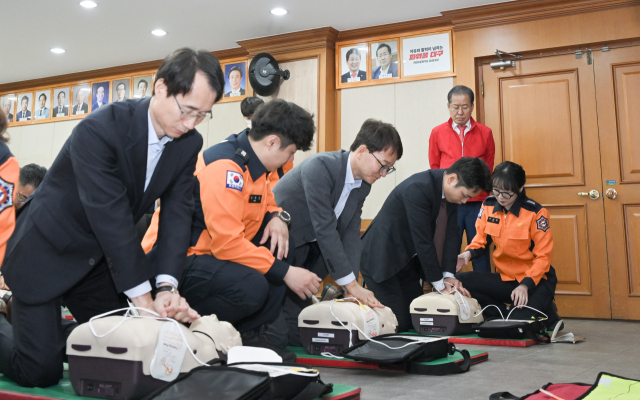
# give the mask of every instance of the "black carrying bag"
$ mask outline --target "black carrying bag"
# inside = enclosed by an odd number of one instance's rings
[[[271,377],[269,388],[260,398],[260,400],[312,400],[332,392],[333,388],[333,384],[326,384],[320,379],[320,375],[315,375],[303,376],[295,374],[285,374]],[[270,366],[306,369],[313,369],[313,367],[300,364],[274,363],[258,363],[244,362],[227,365],[230,367],[236,367],[244,365]]]
[[[550,342],[550,337],[546,332],[546,327],[543,320],[533,320],[529,321],[515,320],[497,320],[484,321],[473,326],[478,336],[484,338],[507,339],[532,339],[546,343]]]
[[[407,373],[429,375],[445,375],[465,372],[469,370],[471,363],[470,355],[467,350],[457,350],[453,343],[448,343],[448,338],[436,338],[423,335],[416,335],[404,336],[396,334],[387,334],[373,338],[377,342],[382,342],[395,349],[391,349],[379,343],[369,340],[362,342],[342,351],[341,355],[358,361],[371,362],[391,365],[389,369],[396,369],[403,370]],[[453,355],[457,351],[463,356],[463,361],[459,364],[454,362],[437,365],[427,365],[423,363]],[[432,341],[414,344],[404,347],[398,348],[417,340],[411,338],[425,338],[432,339]]]

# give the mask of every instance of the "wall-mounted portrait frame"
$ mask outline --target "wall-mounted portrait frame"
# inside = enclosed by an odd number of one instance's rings
[[[135,76],[133,77],[132,92],[132,98],[137,99],[142,99],[150,97],[152,96],[153,82],[152,76],[150,73],[149,75]]]
[[[35,93],[33,110],[32,112],[34,122],[43,122],[50,119],[51,112],[51,88],[36,90]]]
[[[351,86],[360,82],[367,82],[370,76],[369,68],[369,47],[367,43],[355,43],[350,45],[342,46],[338,50],[340,55],[339,60],[336,60],[339,67],[338,82],[340,85]]]
[[[118,102],[127,100],[131,98],[131,77],[125,77],[127,78],[114,79],[111,83],[111,102]]]
[[[14,123],[19,125],[28,123],[32,121],[33,100],[34,96],[32,91],[27,92],[22,92],[17,94],[17,98],[16,111],[14,115]]]
[[[103,82],[93,82],[92,87],[91,94],[92,92],[91,101],[91,112],[95,112],[96,110],[110,102],[110,81],[105,81]]]
[[[70,86],[65,86],[63,87],[53,88],[51,112],[51,118],[57,120],[69,117],[70,113],[70,108],[69,106],[71,98],[70,93]]]
[[[224,94],[220,102],[228,102],[241,101],[246,97],[248,92],[247,69],[247,60],[244,59],[222,65],[222,67],[225,78]]]
[[[371,79],[376,80],[400,78],[400,48],[398,39],[390,39],[377,42],[372,42],[370,46],[371,50],[370,58],[371,60]]]
[[[0,95],[0,107],[5,113],[8,119],[8,123],[13,123],[15,119],[15,113],[16,109],[17,97],[15,93],[8,93]]]
[[[71,103],[70,118],[73,119],[83,118],[84,116],[90,112],[89,102],[91,98],[91,87],[89,83],[79,83],[74,86],[72,86],[72,90],[71,94],[72,98]]]

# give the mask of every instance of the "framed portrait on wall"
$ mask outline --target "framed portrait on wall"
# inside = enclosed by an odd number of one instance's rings
[[[402,40],[403,77],[427,74],[453,72],[452,41],[451,31],[443,32],[406,38]]]
[[[24,93],[18,93],[17,98],[17,106],[16,113],[14,117],[14,122],[24,122],[32,120],[32,112],[31,112],[33,105],[33,92],[26,92]]]
[[[151,96],[153,83],[152,76],[150,75],[143,76],[138,76],[133,78],[133,98],[138,99],[143,99]]]
[[[17,98],[15,94],[6,94],[0,97],[0,106],[4,112],[7,117],[9,123],[14,122],[15,112],[15,106]]]
[[[349,45],[340,48],[341,59],[340,78],[340,83],[345,83],[362,82],[367,81],[367,70],[368,46],[365,42],[359,44]]]
[[[99,108],[109,103],[109,90],[110,84],[107,80],[107,82],[103,82],[93,83],[92,88],[92,101],[91,112],[95,111]]]
[[[398,40],[389,40],[387,41],[371,43],[371,58],[372,64],[371,68],[373,80],[392,78],[399,78],[398,51]]]
[[[44,120],[50,118],[51,89],[46,90],[40,90],[35,92],[35,101],[33,111],[33,120]]]
[[[71,115],[74,116],[80,116],[89,113],[89,108],[88,104],[90,97],[91,92],[89,84],[80,84],[72,87],[72,104]]]
[[[112,102],[118,102],[126,100],[131,98],[130,94],[131,90],[130,83],[131,85],[131,78],[125,78],[123,79],[113,80],[111,85],[112,89]]]
[[[224,98],[229,100],[234,99],[241,100],[246,94],[246,62],[240,62],[236,63],[228,64],[224,66],[225,80]]]
[[[69,87],[64,87],[62,88],[55,88],[53,91],[53,103],[51,113],[52,118],[69,117],[69,103],[70,99],[69,92]]]

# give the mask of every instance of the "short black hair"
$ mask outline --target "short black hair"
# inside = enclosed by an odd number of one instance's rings
[[[313,119],[313,115],[306,111],[296,104],[280,99],[275,99],[258,108],[252,118],[252,127],[249,132],[249,136],[252,140],[257,141],[261,140],[267,136],[273,134],[277,135],[281,141],[281,148],[285,148],[295,143],[297,150],[308,151],[313,140],[313,136],[315,132],[315,127]]]
[[[363,124],[354,141],[350,147],[350,151],[356,151],[361,145],[365,145],[370,152],[386,151],[388,148],[392,148],[397,156],[397,160],[401,159],[403,152],[403,146],[399,134],[393,125],[374,119],[367,119]]]
[[[34,164],[27,164],[20,169],[19,182],[21,186],[32,185],[34,189],[38,187],[41,183],[44,178],[48,168]]]
[[[224,94],[224,76],[218,59],[210,53],[202,50],[197,51],[189,48],[181,48],[168,55],[163,61],[158,70],[155,78],[155,82],[162,78],[167,88],[167,96],[171,96],[179,94],[185,95],[190,92],[197,72],[200,71],[206,75],[211,89],[215,90],[216,94],[215,102],[218,102]]]
[[[376,50],[376,57],[378,56],[378,52],[381,48],[385,47],[387,48],[390,55],[392,54],[391,46],[386,43],[381,43]]]
[[[353,54],[357,55],[361,60],[362,58],[360,51],[356,48],[352,48],[348,50],[346,54],[346,61],[348,62],[350,55]]]
[[[138,83],[137,87],[139,88],[140,84],[144,83],[147,88],[148,88],[148,84],[146,80],[145,79],[141,79]]]
[[[488,166],[482,159],[473,157],[462,157],[453,164],[453,165],[446,169],[445,173],[448,175],[456,173],[458,180],[456,187],[462,186],[472,190],[480,189],[486,192],[490,192],[492,188],[491,173]]]
[[[251,118],[257,109],[265,103],[261,98],[255,97],[247,97],[241,101],[240,107],[242,115],[246,118]]]
[[[58,93],[57,97],[59,100],[59,98],[62,93],[65,97],[66,99],[66,94],[64,90],[62,90]]]
[[[509,191],[518,194],[522,193],[520,189],[526,184],[526,174],[522,166],[510,161],[505,161],[495,167],[492,181],[493,187],[500,187],[507,191]]]
[[[233,66],[229,71],[227,75],[227,80],[232,72],[234,71],[238,71],[240,74],[242,79],[243,74],[242,69],[239,67],[237,66]]]
[[[44,96],[46,102],[47,98],[47,97],[45,93],[41,93],[38,97],[38,99],[39,101],[41,97]]]
[[[123,85],[125,88],[126,90],[126,86],[124,82],[120,82],[116,87],[116,91],[120,85]]]
[[[457,95],[464,95],[468,97],[471,104],[473,105],[474,103],[474,94],[472,90],[468,87],[463,85],[457,85],[450,90],[447,95],[448,103],[451,104],[452,98],[452,96]]]
[[[29,97],[25,95],[21,98],[21,103],[25,101],[26,100],[28,104],[29,101]]]

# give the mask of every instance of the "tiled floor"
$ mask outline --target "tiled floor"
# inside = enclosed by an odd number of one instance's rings
[[[390,399],[426,399],[487,400],[492,393],[506,391],[519,395],[529,394],[547,383],[570,383],[574,382],[593,383],[599,372],[603,371],[634,379],[640,379],[640,323],[628,322],[583,320],[565,320],[565,331],[585,337],[587,341],[576,344],[562,344],[538,345],[527,348],[458,345],[459,348],[489,351],[489,361],[471,367],[470,371],[461,375],[439,377],[412,375],[398,373],[321,368],[322,381],[361,386],[363,400]]]

